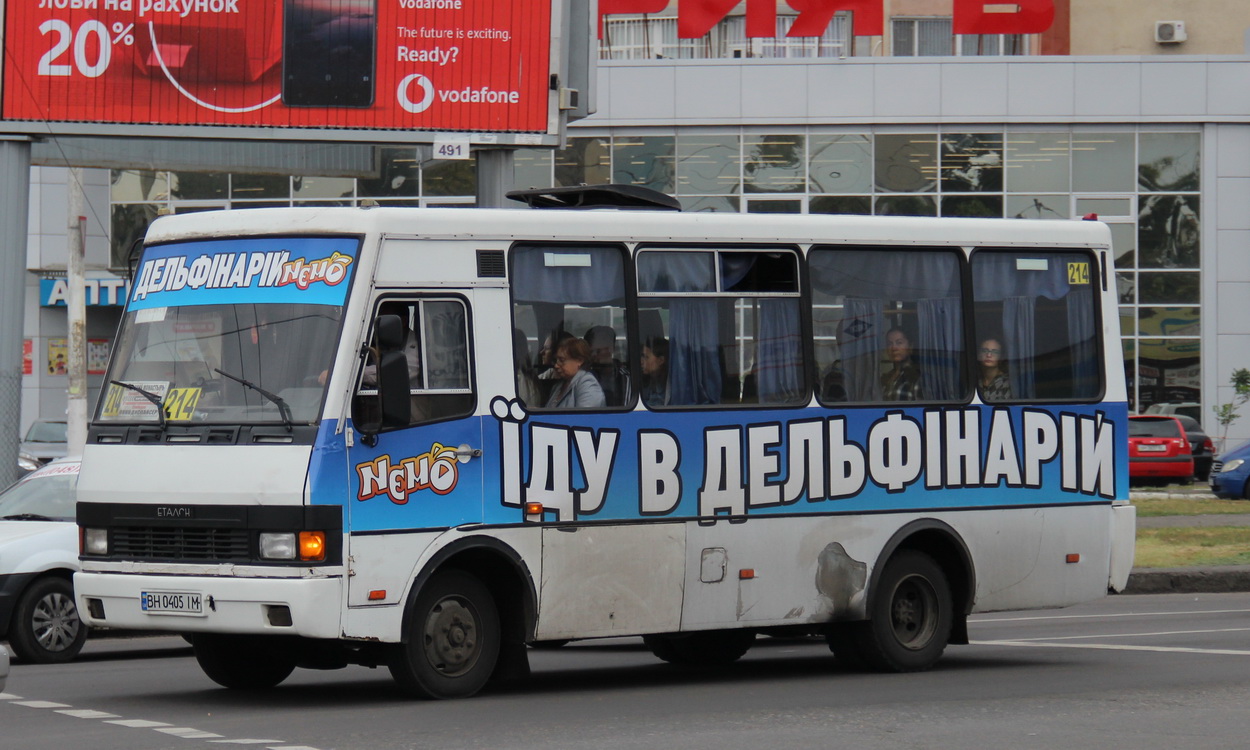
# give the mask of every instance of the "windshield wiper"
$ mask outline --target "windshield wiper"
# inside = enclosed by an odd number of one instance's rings
[[[166,429],[166,417],[163,402],[163,398],[146,390],[129,383],[111,379],[110,383],[137,393],[156,405],[161,430]]]
[[[255,391],[273,403],[277,405],[284,424],[288,432],[291,431],[293,423],[290,409],[287,403],[279,396],[245,379],[226,372],[218,368],[214,368],[214,371]]]
[[[16,514],[3,516],[0,520],[21,521],[55,521],[56,519],[44,515],[31,513],[22,513],[20,514]]]

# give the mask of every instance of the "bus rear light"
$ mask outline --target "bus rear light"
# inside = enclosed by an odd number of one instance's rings
[[[1071,564],[1080,562],[1080,553],[1071,553],[1066,555],[1065,562]]]
[[[325,559],[326,549],[326,534],[322,531],[301,531],[299,535],[299,558],[304,561],[321,561]]]

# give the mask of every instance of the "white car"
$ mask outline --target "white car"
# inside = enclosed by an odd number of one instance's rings
[[[10,658],[6,648],[0,647],[0,691],[4,690],[8,673],[10,669]]]
[[[72,575],[79,569],[78,533],[75,521],[77,482],[80,464],[79,459],[59,459],[24,477],[0,493],[0,640],[7,640],[14,655],[23,662],[49,663],[70,661],[80,652],[86,639],[88,628],[79,618],[72,586]]]

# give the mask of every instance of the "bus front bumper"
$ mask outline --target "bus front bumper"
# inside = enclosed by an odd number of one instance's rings
[[[164,631],[184,633],[206,632],[244,634],[292,635],[313,638],[332,639],[341,637],[342,579],[337,577],[323,578],[252,578],[142,575],[78,572],[74,580],[78,609],[83,620],[92,627]]]

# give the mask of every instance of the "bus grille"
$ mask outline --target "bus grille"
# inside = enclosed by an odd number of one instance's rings
[[[245,561],[250,558],[249,533],[244,529],[185,528],[157,527],[114,527],[112,531],[111,556],[126,559],[148,559],[202,561]]]

